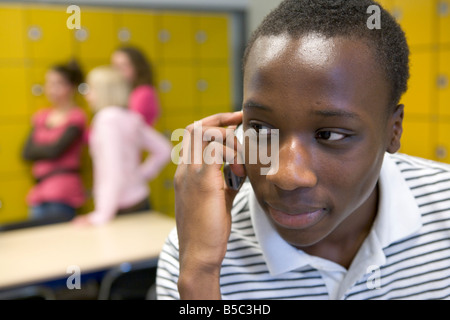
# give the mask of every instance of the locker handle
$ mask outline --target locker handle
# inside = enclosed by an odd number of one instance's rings
[[[166,93],[170,92],[172,89],[172,83],[168,80],[162,80],[159,85],[161,92]]]
[[[84,83],[81,83],[78,87],[78,92],[82,95],[86,95],[88,93],[89,89],[89,88],[88,84],[83,82]]]
[[[158,38],[162,43],[166,43],[170,41],[171,37],[170,31],[163,29],[164,30],[160,30],[158,34]]]
[[[444,146],[438,146],[435,153],[437,158],[440,160],[445,159],[447,157],[448,153],[447,148]]]
[[[442,17],[445,17],[449,15],[449,6],[447,2],[441,1],[438,4],[438,15]]]
[[[83,42],[87,40],[89,37],[89,33],[87,29],[83,27],[80,29],[76,30],[75,35],[76,40],[80,41],[78,42]]]
[[[29,28],[28,33],[28,37],[33,41],[37,41],[41,39],[42,37],[42,31],[40,27],[38,26],[33,26]]]
[[[206,43],[208,39],[208,36],[206,32],[202,30],[200,30],[196,33],[195,38],[197,42],[197,43],[202,44]]]
[[[449,82],[448,79],[447,75],[443,74],[439,74],[437,78],[437,86],[439,89],[443,89],[447,87]]]
[[[165,189],[168,190],[172,189],[173,187],[173,180],[171,179],[164,179],[164,183],[163,184]]]
[[[395,7],[397,8],[393,8],[392,12],[392,16],[397,20],[397,22],[401,21],[401,20],[403,17],[403,13],[401,9],[402,8]]]
[[[43,86],[44,85],[38,84],[33,84],[31,88],[31,91],[32,95],[37,97],[42,95],[44,91]]]
[[[123,42],[127,42],[130,41],[131,37],[131,33],[129,29],[125,28],[123,28],[118,31],[118,37],[119,41]]]
[[[202,79],[201,79],[197,81],[197,89],[202,92],[205,92],[208,88],[208,82],[206,80]]]

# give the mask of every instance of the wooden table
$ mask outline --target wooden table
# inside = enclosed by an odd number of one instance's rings
[[[61,278],[68,278],[71,274],[66,270],[71,266],[78,266],[82,272],[93,272],[106,269],[124,262],[134,262],[153,258],[157,258],[166,238],[175,225],[175,220],[171,218],[155,212],[132,214],[117,217],[107,225],[98,227],[92,226],[82,227],[67,223],[37,227],[0,233],[0,289],[15,286],[31,284]]]

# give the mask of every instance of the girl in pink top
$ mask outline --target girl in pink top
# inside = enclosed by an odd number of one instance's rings
[[[144,119],[146,123],[152,126],[154,125],[159,115],[159,103],[156,91],[153,85],[153,76],[151,66],[143,54],[138,49],[131,47],[122,47],[114,52],[111,58],[111,62],[113,67],[117,68],[122,75],[131,86],[132,90],[129,100],[128,108],[133,111],[141,115]]]
[[[83,78],[81,71],[76,62],[73,61],[66,65],[56,65],[46,73],[45,93],[53,107],[37,112],[33,117],[32,124],[32,130],[26,142],[23,152],[23,157],[27,160],[33,162],[32,172],[37,182],[27,196],[27,202],[31,208],[30,213],[32,219],[56,219],[64,221],[72,219],[75,215],[76,211],[85,201],[85,195],[79,171],[83,142],[83,137],[87,121],[85,113],[74,103],[74,98],[78,85],[82,82]]]
[[[105,224],[120,213],[148,210],[148,200],[149,192],[148,181],[156,177],[170,159],[172,145],[164,136],[153,129],[144,122],[142,117],[126,108],[129,96],[129,85],[117,70],[107,67],[99,67],[90,72],[88,76],[89,91],[86,97],[92,109],[96,113],[92,121],[92,128],[89,139],[89,146],[93,164],[93,187],[95,210],[89,214],[76,218],[75,223],[82,225],[88,224],[97,225]],[[142,151],[149,151],[147,158],[142,162]]]

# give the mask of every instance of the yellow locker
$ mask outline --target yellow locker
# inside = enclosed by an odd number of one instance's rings
[[[24,39],[25,29],[25,16],[22,7],[10,6],[6,6],[2,5],[0,8],[0,20],[2,23],[2,28],[0,28],[0,36],[1,42],[0,59],[21,59],[25,58],[25,43]]]
[[[26,202],[26,196],[33,184],[30,178],[22,177],[24,178],[18,177],[16,178],[4,178],[0,179],[0,223],[18,222],[24,220],[28,217],[28,206]]]
[[[174,163],[169,163],[167,167],[164,169],[163,174],[164,178],[163,183],[164,190],[166,197],[166,204],[164,208],[163,206],[163,212],[169,215],[170,216],[175,216],[175,200],[174,179],[174,175],[176,171],[177,167]]]
[[[176,170],[177,166],[171,162],[160,172],[157,178],[150,183],[151,192],[150,193],[150,198],[153,209],[154,210],[174,217],[175,196],[173,182],[174,175]]]
[[[122,12],[120,19],[120,24],[117,35],[121,45],[130,45],[141,49],[148,59],[153,62],[159,58],[159,51],[157,47],[157,32],[156,21],[157,17],[154,12],[145,10],[138,11],[132,10],[127,10]]]
[[[81,58],[82,61],[87,60],[99,60],[103,64],[109,64],[111,54],[119,46],[119,40],[117,34],[118,13],[114,11],[105,9],[89,9],[81,8],[81,28],[75,31],[76,47],[76,51]]]
[[[437,40],[436,31],[433,27],[434,26],[433,21],[436,17],[435,10],[436,10],[435,1],[425,0],[394,0],[393,3],[394,4],[393,13],[401,25],[406,34],[409,46],[415,46],[430,45],[436,43]]]
[[[198,69],[197,82],[197,90],[199,93],[199,105],[202,116],[206,116],[217,113],[224,112],[230,112],[232,108],[231,98],[230,69],[228,64],[218,65],[210,65],[204,64]]]
[[[175,153],[174,156],[175,161],[178,161],[178,156],[181,146],[183,139],[184,131],[187,126],[194,123],[195,121],[199,121],[203,118],[201,114],[195,113],[190,113],[182,114],[178,113],[174,113],[167,117],[166,130],[165,128],[164,133],[168,139],[172,142],[173,148]]]
[[[159,212],[173,216],[174,216],[174,195],[173,178],[176,168],[176,167],[173,163],[169,163],[163,170],[156,179],[151,182],[150,185],[151,190],[150,195],[151,202],[153,209]]]
[[[450,163],[450,120],[446,120],[448,121],[443,121],[439,123],[439,127],[438,140],[437,145],[435,151],[437,160],[444,162]]]
[[[450,44],[450,0],[438,0],[437,6],[438,5],[437,11],[438,13],[439,35],[439,40],[440,44]]]
[[[17,116],[29,116],[28,105],[29,104],[26,93],[28,89],[26,79],[26,69],[23,63],[14,64],[8,63],[0,63],[0,94],[1,98],[0,113],[0,117]]]
[[[227,61],[229,58],[229,50],[228,25],[228,17],[225,15],[209,15],[207,16],[200,16],[195,18],[195,36],[196,50],[198,50],[198,57],[202,60],[220,60]]]
[[[432,51],[421,51],[417,50],[411,52],[410,61],[410,78],[408,84],[408,89],[401,101],[405,106],[405,113],[412,115],[429,115],[435,112],[435,106],[432,105],[432,95],[434,92],[435,74],[433,68],[433,61],[435,61],[437,57],[436,53]]]
[[[191,61],[194,57],[194,35],[193,16],[189,14],[183,13],[164,12],[160,15],[158,23],[159,27],[157,32],[159,48],[160,48],[163,61]]]
[[[431,121],[423,120],[410,119],[409,120],[407,116],[403,126],[404,130],[403,135],[401,141],[401,147],[400,152],[412,155],[429,159],[435,159],[435,154],[433,148],[435,144],[434,140],[435,138],[433,134],[433,127],[436,124],[432,124]]]
[[[56,6],[48,7],[31,7],[27,8],[27,27],[26,31],[27,35],[27,48],[29,48],[29,57],[33,59],[41,59],[55,61],[67,60],[72,55],[74,42],[73,39],[73,31],[67,27],[67,19],[71,16],[65,12],[68,7]]]
[[[439,116],[442,117],[446,117],[450,118],[450,50],[442,50],[439,54],[439,69],[437,81],[438,94],[438,98]]]
[[[162,107],[167,116],[170,116],[172,112],[194,112],[198,106],[196,104],[195,72],[195,67],[190,64],[166,64],[164,65],[160,65],[158,69],[158,80],[159,96]]]
[[[165,109],[164,111],[160,105],[159,115],[155,122],[153,126],[154,129],[164,134],[164,131],[166,127],[165,122],[166,124],[166,114]]]
[[[163,181],[164,181],[163,177],[159,176],[149,183],[150,191],[149,199],[151,204],[152,210],[163,213],[163,208],[167,207],[166,194],[163,187]]]
[[[4,123],[0,124],[0,157],[2,164],[0,167],[0,176],[23,174],[29,170],[28,164],[22,160],[22,150],[31,127],[26,121],[26,123],[10,124]]]

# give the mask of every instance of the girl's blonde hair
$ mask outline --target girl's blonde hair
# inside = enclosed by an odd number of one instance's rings
[[[131,88],[127,81],[123,77],[120,72],[113,68],[108,66],[100,66],[102,67],[97,67],[90,71],[87,77],[87,81],[89,85],[89,90],[93,90],[95,93],[95,109],[99,110],[105,107],[112,106],[127,107]]]

